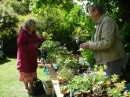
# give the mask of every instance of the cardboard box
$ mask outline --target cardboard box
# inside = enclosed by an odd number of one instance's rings
[[[47,95],[51,95],[53,91],[53,86],[51,82],[52,81],[44,81],[43,84],[44,89]]]

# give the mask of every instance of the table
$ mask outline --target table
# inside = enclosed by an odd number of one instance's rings
[[[57,75],[53,67],[49,64],[46,65],[46,66],[48,69],[50,76],[53,87],[54,90],[57,97],[63,97],[65,95],[61,94],[58,78],[57,80]],[[54,92],[52,93],[53,95],[54,97]]]

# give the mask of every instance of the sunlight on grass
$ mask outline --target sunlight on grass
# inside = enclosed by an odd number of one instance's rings
[[[0,59],[0,97],[30,97],[24,92],[23,88],[24,90],[23,86],[23,83],[18,80],[19,76],[18,74],[18,70],[16,68],[16,58],[7,58],[5,59]],[[43,68],[38,68],[37,73],[38,71],[38,78],[42,80],[42,81],[46,80],[50,80],[50,76],[45,74],[43,71]],[[43,96],[46,97],[48,96]]]

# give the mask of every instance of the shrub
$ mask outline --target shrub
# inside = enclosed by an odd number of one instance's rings
[[[1,6],[0,12],[1,16],[0,17],[0,36],[2,37],[0,37],[3,41],[4,48],[4,52],[7,54],[14,54],[14,51],[16,54],[16,36],[17,36],[16,32],[17,24],[19,20],[18,19],[18,15],[14,12],[13,8],[8,6],[4,5],[5,3],[0,2],[0,8]]]
[[[17,38],[17,34],[15,33],[12,34],[10,31],[11,30],[7,30],[2,32],[4,33],[1,35],[1,37],[3,41],[3,49],[5,54],[8,55],[16,55],[17,47],[16,43],[18,42],[16,42]],[[7,35],[7,33],[8,33],[8,34]]]
[[[52,39],[55,41],[59,41],[61,45],[66,44],[66,45],[69,50],[73,50],[71,49],[75,48],[76,42],[75,44],[75,40],[74,42],[71,37],[72,31],[74,29],[71,25],[67,19],[68,19],[67,16],[68,13],[62,8],[62,5],[58,6],[52,8],[49,6],[48,6],[45,8],[43,8],[43,12],[40,18],[40,15],[38,19],[37,18],[38,23],[37,24],[37,28],[39,32],[40,36],[41,34],[41,33],[45,31],[46,32],[50,34],[52,33],[53,35]]]
[[[0,24],[0,31],[7,29],[15,30],[16,26],[17,28],[18,17],[17,19],[17,14],[15,14],[14,10],[10,7],[8,7],[2,4],[0,4],[0,7],[3,9],[0,9],[0,15],[1,13],[0,19],[1,17]]]
[[[126,21],[120,30],[121,34],[122,41],[123,40],[125,52],[129,55],[130,55],[130,48],[129,50],[130,47],[130,43],[129,45],[130,40],[129,42],[130,32],[129,30],[130,24],[127,22]]]
[[[13,8],[14,12],[20,15],[24,15],[28,13],[29,11],[29,5],[27,1],[27,4],[23,4],[21,1],[13,0],[4,0],[0,2],[2,3],[1,4],[5,5],[7,8],[7,6]]]

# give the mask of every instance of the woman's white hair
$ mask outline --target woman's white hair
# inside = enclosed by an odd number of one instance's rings
[[[29,19],[25,21],[24,24],[25,27],[29,27],[33,24],[36,24],[36,21],[32,19]]]

